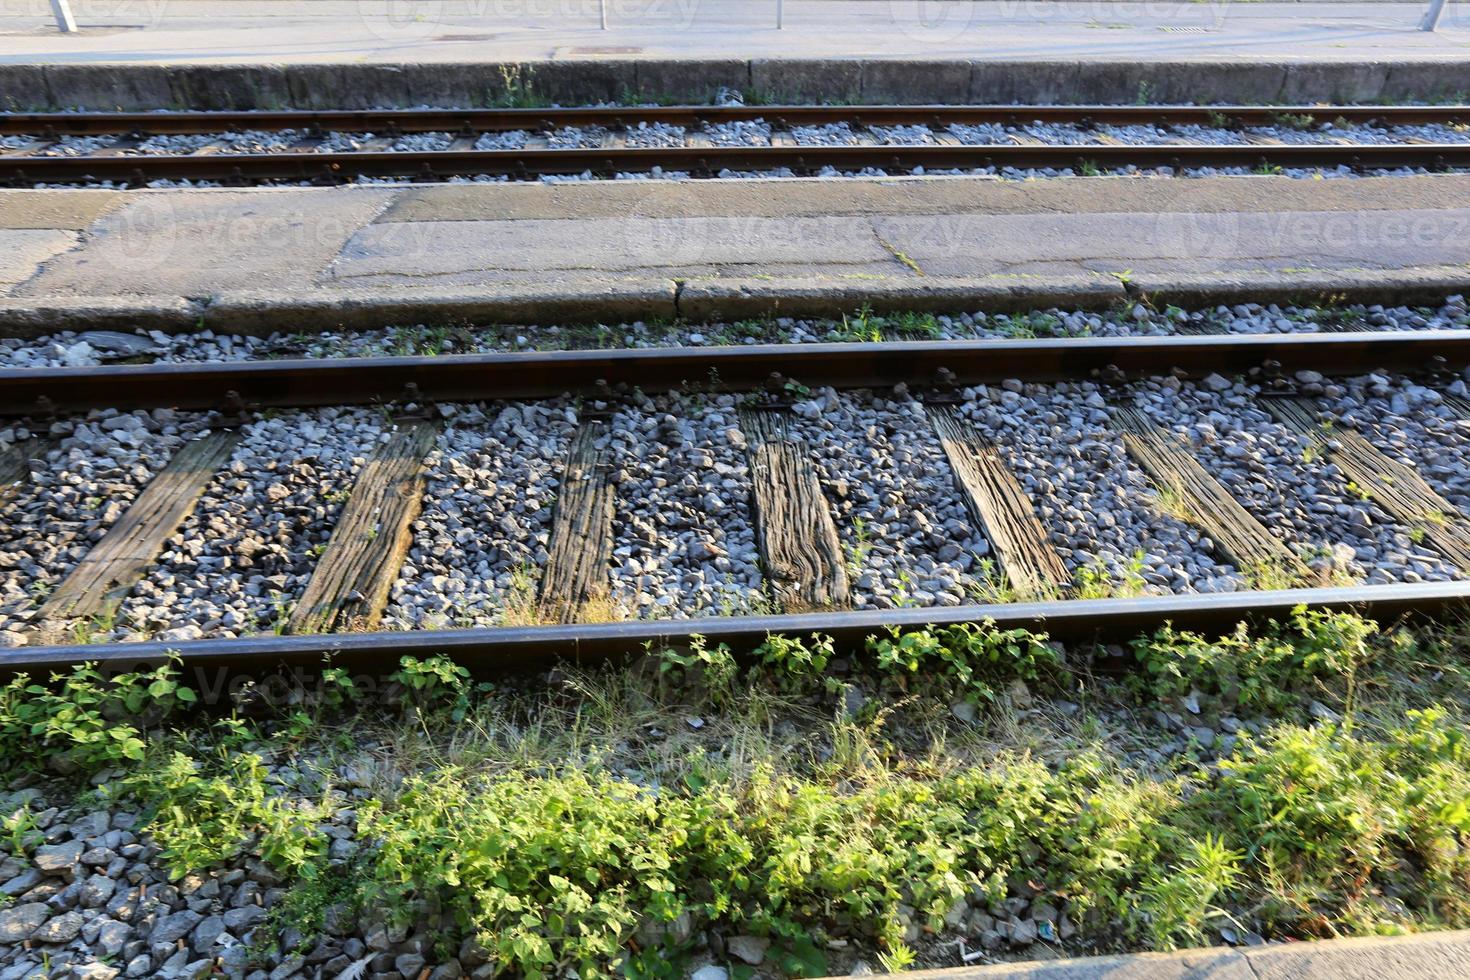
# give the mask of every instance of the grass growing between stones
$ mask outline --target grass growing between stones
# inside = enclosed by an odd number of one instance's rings
[[[0,910],[0,929],[47,928],[75,913],[83,945],[36,941],[3,954],[6,967],[23,956],[157,972],[167,958],[236,975],[262,971],[458,976],[681,976],[710,963],[734,976],[794,976],[958,962],[959,943],[989,959],[1415,930],[1470,925],[1469,659],[1464,629],[1385,630],[1354,616],[1299,611],[1286,621],[1209,637],[1168,629],[1109,650],[1065,649],[1027,631],[965,626],[872,637],[865,651],[845,656],[823,637],[775,638],[749,652],[707,645],[648,651],[626,666],[478,682],[446,659],[409,660],[379,681],[329,667],[315,682],[268,699],[269,683],[207,709],[173,666],[109,679],[85,668],[43,685],[21,678],[0,689],[0,759],[10,773],[0,878],[48,868]],[[98,848],[128,853],[114,897],[93,905],[57,898],[71,878],[90,889],[111,861]],[[136,938],[99,953],[100,918]],[[149,941],[181,921],[186,928],[175,944]],[[86,850],[54,859],[75,838]]]

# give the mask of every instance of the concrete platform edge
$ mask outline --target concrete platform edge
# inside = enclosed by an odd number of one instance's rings
[[[768,102],[825,100],[867,103],[1042,103],[1227,102],[1258,103],[1437,100],[1465,93],[1464,61],[1254,62],[1165,61],[1137,64],[1082,60],[987,61],[981,60],[787,59],[718,59],[559,60],[508,64],[484,62],[393,64],[310,63],[290,64],[0,64],[0,110],[27,111],[68,108],[99,110],[412,107],[416,105],[489,106],[508,98],[508,79],[528,86],[535,97],[565,104],[628,98],[708,102],[720,87],[746,88]]]
[[[684,283],[677,298],[678,313],[687,320],[725,320],[764,316],[835,316],[868,307],[877,312],[908,310],[938,312],[982,309],[1009,312],[1051,307],[1100,309],[1127,299],[1122,283],[1110,277],[1062,277],[950,278],[932,277],[882,280],[742,279],[695,280]]]
[[[61,331],[152,329],[175,334],[200,329],[254,335],[305,330],[370,329],[404,323],[498,323],[525,324],[611,322],[676,317],[696,321],[766,316],[839,316],[866,306],[876,311],[1023,311],[1053,307],[1099,309],[1136,299],[1190,306],[1260,302],[1295,303],[1342,302],[1424,305],[1440,303],[1449,294],[1470,292],[1470,267],[1391,271],[1320,272],[1157,276],[1142,273],[1126,282],[1110,277],[921,278],[876,280],[791,279],[649,280],[572,287],[508,286],[443,290],[386,290],[343,293],[223,292],[207,300],[153,296],[0,298],[0,336],[29,339]]]
[[[1470,292],[1470,265],[1384,270],[1319,270],[1210,273],[1202,274],[1138,273],[1126,283],[1130,296],[1147,299],[1156,306],[1170,304],[1186,308],[1246,302],[1309,305],[1339,302],[1379,303],[1387,305],[1437,305],[1450,295]]]
[[[1330,977],[1334,980],[1427,980],[1470,975],[1470,930],[1391,937],[1375,937],[1278,944],[1257,947],[1193,949],[1170,953],[1149,953],[1013,963],[911,972],[903,975],[914,980],[1146,980],[1289,980],[1308,977]]]
[[[33,338],[65,330],[129,330],[139,327],[159,330],[165,333],[187,333],[200,325],[204,310],[203,302],[179,297],[154,296],[94,297],[0,298],[0,337]]]
[[[432,290],[365,291],[342,294],[319,293],[305,297],[296,293],[223,292],[215,296],[204,311],[204,321],[211,330],[261,336],[281,330],[372,329],[393,324],[416,323],[535,323],[617,321],[674,317],[676,284],[670,279],[573,288],[518,286]]]

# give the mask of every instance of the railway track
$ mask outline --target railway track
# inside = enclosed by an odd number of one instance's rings
[[[697,635],[732,644],[772,632],[823,632],[853,644],[882,626],[982,620],[1042,625],[1060,637],[1131,635],[1167,620],[1201,630],[1304,603],[1361,607],[1380,617],[1441,613],[1470,599],[1470,486],[1461,449],[1470,416],[1459,374],[1470,361],[1470,330],[1423,333],[936,343],[492,355],[0,371],[0,407],[13,431],[35,431],[0,459],[0,635],[8,640],[0,669],[46,669],[87,660],[127,666],[178,650],[195,666],[253,667],[318,661],[329,650],[356,666],[434,650],[489,668],[558,655],[592,660]],[[1258,460],[1237,447],[1268,445]]]
[[[1241,107],[1123,106],[1022,107],[1018,106],[709,107],[651,107],[303,112],[64,113],[0,115],[0,184],[108,182],[136,186],[159,180],[334,183],[364,178],[425,179],[669,173],[709,176],[731,171],[822,173],[886,170],[1065,169],[1087,172],[1127,168],[1257,168],[1448,169],[1470,165],[1466,107],[1342,106]]]

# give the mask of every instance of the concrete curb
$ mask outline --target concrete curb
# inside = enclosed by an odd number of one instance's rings
[[[204,311],[205,322],[210,329],[261,336],[281,330],[372,329],[392,324],[427,322],[526,323],[625,321],[649,318],[668,318],[675,315],[676,284],[670,279],[629,282],[611,282],[584,287],[514,286],[423,290],[383,290],[334,293],[319,291],[310,295],[263,292],[223,292],[214,297]]]
[[[183,333],[196,329],[203,315],[204,303],[179,297],[138,295],[134,296],[20,298],[0,298],[0,337],[33,338],[63,330],[131,330],[140,326],[168,333]]]
[[[1470,266],[1444,266],[1394,270],[1323,270],[1236,272],[1197,274],[1171,274],[1137,273],[1128,280],[1129,295],[1147,298],[1157,306],[1167,303],[1183,307],[1195,307],[1246,302],[1306,305],[1342,301],[1412,306],[1438,304],[1450,295],[1470,291]]]
[[[1232,948],[1223,947],[1167,953],[1152,953],[1005,964],[906,973],[902,976],[916,980],[1180,980],[1380,980],[1434,980],[1470,976],[1470,930],[1396,937],[1377,937]]]
[[[880,280],[742,279],[697,280],[684,283],[677,300],[679,314],[689,320],[723,320],[762,316],[837,316],[867,306],[878,312],[909,310],[939,312],[979,309],[1012,312],[1051,307],[1102,309],[1128,298],[1120,281],[1100,275],[1094,278],[1076,276],[1042,277],[954,278],[922,277]]]
[[[201,328],[250,335],[329,329],[363,330],[404,323],[537,324],[603,322],[680,317],[694,322],[766,316],[838,316],[866,307],[878,312],[914,311],[947,312],[973,311],[1016,312],[1050,308],[1104,309],[1136,298],[1188,307],[1252,302],[1309,304],[1323,302],[1433,305],[1456,293],[1470,293],[1470,267],[1449,267],[1386,271],[1238,272],[1194,275],[1134,274],[1126,283],[1108,276],[921,277],[882,279],[750,279],[609,281],[588,286],[514,285],[444,289],[323,291],[313,293],[230,291],[205,299],[159,296],[0,298],[0,337],[33,338],[64,330],[149,329],[182,334]]]
[[[864,103],[1055,103],[1214,102],[1274,103],[1436,100],[1465,90],[1464,61],[1288,62],[1221,63],[1200,61],[1133,63],[1079,60],[994,61],[967,60],[800,59],[692,59],[372,64],[0,64],[0,109],[18,111],[72,108],[99,110],[300,108],[304,109],[494,105],[510,95],[507,79],[529,84],[534,96],[565,104],[634,98],[708,102],[720,87],[752,90],[769,101],[831,100]]]

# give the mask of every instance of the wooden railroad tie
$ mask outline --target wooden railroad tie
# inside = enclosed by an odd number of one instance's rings
[[[1470,524],[1458,509],[1429,485],[1415,469],[1386,455],[1361,433],[1353,429],[1335,427],[1329,431],[1320,425],[1318,404],[1306,399],[1263,399],[1264,406],[1281,423],[1305,438],[1343,472],[1364,498],[1410,529],[1460,569],[1470,571]]]
[[[612,523],[616,493],[610,477],[611,455],[605,443],[610,429],[605,421],[584,420],[571,440],[553,518],[548,561],[543,574],[538,597],[538,618],[545,622],[575,623],[590,604],[607,600],[610,593],[610,568],[613,544]]]
[[[1142,410],[1124,406],[1112,409],[1113,426],[1122,436],[1126,449],[1159,490],[1176,495],[1186,515],[1181,517],[1206,532],[1219,553],[1243,572],[1260,573],[1273,569],[1285,574],[1294,584],[1307,580],[1311,571],[1285,543],[1275,536],[1235,499],[1233,495],[1198,462],[1186,441],[1152,421]]]
[[[953,470],[957,484],[972,517],[993,548],[1000,570],[1012,588],[1022,597],[1040,599],[1065,591],[1072,581],[1064,563],[1050,542],[1048,532],[1038,517],[1032,502],[1002,458],[1000,450],[982,435],[952,407],[930,405],[925,409]]]
[[[750,465],[758,539],[765,575],[781,608],[788,613],[847,606],[850,600],[850,584],[841,542],[806,445],[790,437],[787,415],[782,411],[744,410],[739,417]]]
[[[297,634],[374,628],[379,622],[412,540],[412,523],[421,511],[426,480],[425,459],[437,441],[439,426],[436,421],[415,421],[400,425],[386,442],[381,443],[359,473],[327,545],[302,596],[287,620],[286,631]]]
[[[35,621],[37,630],[49,638],[58,633],[67,622],[105,617],[117,609],[134,586],[141,580],[190,513],[217,472],[228,462],[240,438],[236,431],[218,431],[184,445],[153,478],[124,513],[65,578],[38,611]]]

